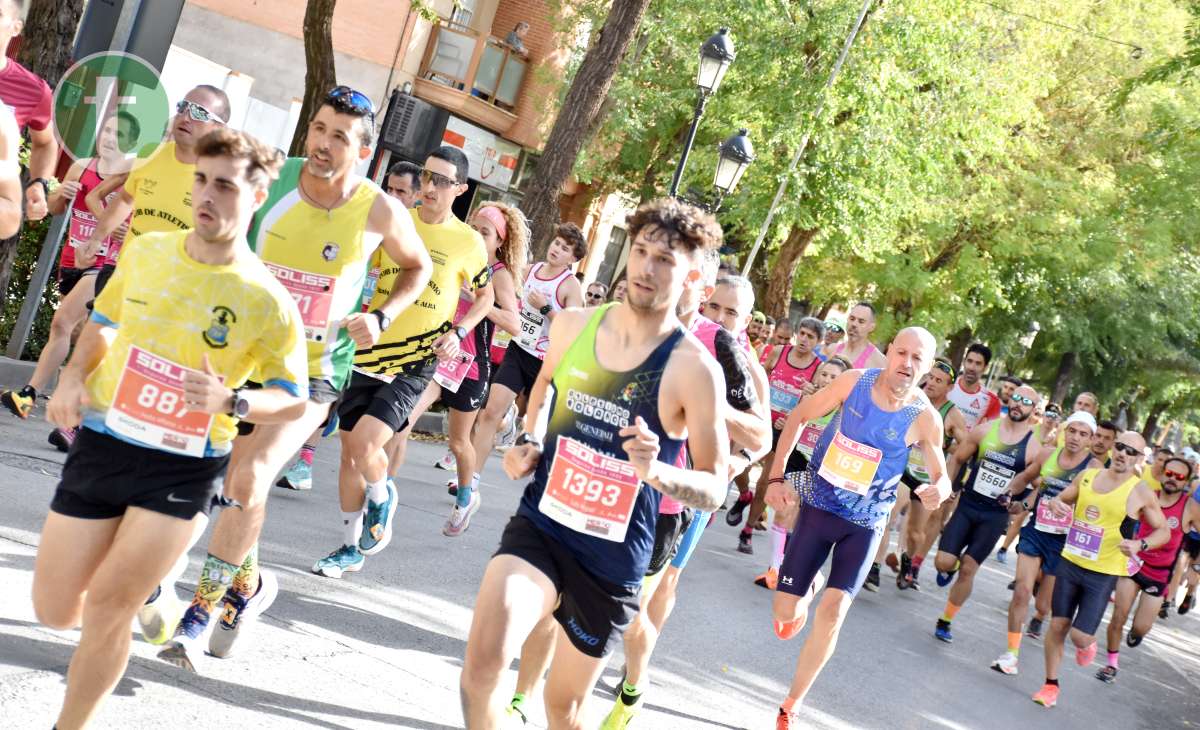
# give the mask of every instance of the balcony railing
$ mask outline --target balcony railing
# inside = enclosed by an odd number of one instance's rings
[[[516,120],[513,115],[529,63],[519,54],[499,39],[443,21],[433,29],[421,67],[419,80],[446,87],[470,98],[459,100],[458,111],[492,127],[501,116],[476,107],[481,104],[506,113],[502,117],[511,117],[510,124]],[[423,88],[427,95],[437,97],[431,100],[441,103],[447,99],[444,93],[418,83],[418,96]]]

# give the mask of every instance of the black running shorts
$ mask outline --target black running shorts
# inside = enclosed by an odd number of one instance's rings
[[[352,372],[350,381],[337,407],[342,431],[352,431],[362,416],[371,416],[385,423],[394,433],[403,430],[408,423],[409,418],[436,369],[436,358],[430,358],[425,361],[414,363],[395,375],[390,383],[356,371]]]
[[[608,582],[589,573],[572,553],[553,538],[540,531],[528,517],[513,515],[504,531],[496,555],[511,555],[527,562],[550,579],[559,595],[559,602],[552,613],[575,648],[585,655],[597,658],[606,657],[620,642],[623,634],[635,617],[639,608],[640,585],[626,586]]]
[[[1117,576],[1099,573],[1079,566],[1064,558],[1057,567],[1052,602],[1052,617],[1057,618],[1067,618],[1072,620],[1072,626],[1085,634],[1094,636],[1108,606],[1109,600],[1117,581]]]
[[[218,501],[229,459],[228,455],[199,458],[174,454],[130,443],[87,428],[80,428],[64,465],[62,477],[50,505],[52,510],[66,516],[87,519],[106,519],[122,516],[128,507],[137,507],[189,521],[198,514],[208,514]]]
[[[513,341],[507,349],[504,359],[496,373],[493,383],[502,385],[518,395],[524,393],[527,397],[535,383],[542,365],[542,360],[524,350]]]

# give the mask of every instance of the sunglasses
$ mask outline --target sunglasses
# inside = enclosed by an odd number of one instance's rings
[[[1172,470],[1164,469],[1163,473],[1164,477],[1178,481],[1187,481],[1190,475],[1186,472],[1177,472]]]
[[[375,117],[375,110],[372,102],[366,95],[345,85],[339,85],[329,92],[326,99],[333,107],[348,110],[359,115],[369,117],[373,123]]]
[[[586,295],[588,299],[593,300],[602,300],[604,297],[604,295],[597,292],[587,292]]]
[[[1034,405],[1034,400],[1025,396],[1014,394],[1010,396],[1010,402],[1014,402],[1020,404],[1028,406]]]
[[[941,371],[946,374],[952,379],[955,377],[955,372],[953,367],[947,363],[935,361],[933,367]]]
[[[182,114],[186,112],[192,121],[203,122],[213,122],[219,124],[224,124],[224,121],[214,113],[203,106],[194,102],[185,99],[178,102],[176,106],[176,114]]]
[[[434,186],[440,189],[445,189],[461,184],[454,179],[427,169],[422,169],[420,176],[421,181],[423,184],[432,182]]]
[[[1133,446],[1120,442],[1114,443],[1114,449],[1130,456],[1136,456],[1142,454],[1141,450]]]
[[[1061,414],[1057,411],[1046,410],[1043,416],[1047,419],[1054,420],[1058,420],[1061,418]]]
[[[836,333],[842,333],[844,332],[843,328],[837,325],[826,325],[826,329],[831,332]]]

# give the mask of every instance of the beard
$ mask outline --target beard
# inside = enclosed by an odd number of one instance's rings
[[[1015,423],[1020,423],[1026,421],[1030,416],[1032,412],[1020,411],[1021,410],[1013,411],[1010,405],[1008,416],[1011,421]]]

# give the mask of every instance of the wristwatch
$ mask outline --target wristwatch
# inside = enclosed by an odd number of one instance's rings
[[[546,304],[541,307],[539,311],[543,316],[547,316],[553,309],[550,304]]]
[[[1148,548],[1148,544],[1145,539],[1141,539],[1140,541],[1141,551],[1146,551],[1150,548]]]
[[[250,408],[250,404],[243,394],[244,388],[235,388],[232,392],[232,402],[231,409],[227,415],[240,420],[244,419],[248,416]]]
[[[387,330],[391,325],[392,321],[381,309],[375,309],[370,311],[370,314],[373,314],[377,318],[381,332]]]
[[[544,447],[541,441],[535,436],[527,432],[523,432],[516,440],[514,444],[518,446],[526,444],[532,444],[540,450],[544,450]]]
[[[460,326],[456,326],[453,331],[460,341],[465,341],[468,335],[467,330]]]
[[[28,188],[35,184],[41,184],[44,193],[48,198],[49,194],[49,180],[46,178],[39,178],[30,179],[28,184],[24,187]]]

